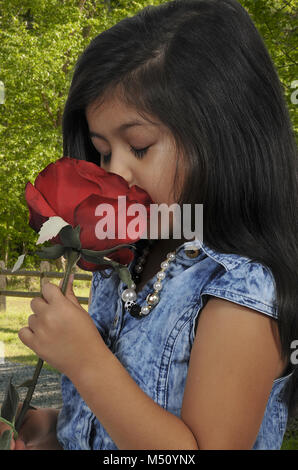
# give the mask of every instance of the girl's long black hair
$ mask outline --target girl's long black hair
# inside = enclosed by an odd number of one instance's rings
[[[283,359],[287,358],[294,370],[283,397],[289,402],[289,415],[293,412],[298,400],[298,365],[290,361],[294,340],[298,340],[298,275],[297,220],[298,194],[297,147],[281,83],[271,58],[263,41],[246,10],[235,0],[175,0],[156,6],[149,5],[132,17],[127,17],[94,38],[77,61],[63,117],[64,155],[93,162],[100,165],[100,156],[90,140],[85,113],[86,107],[117,87],[126,103],[136,108],[140,114],[145,113],[156,117],[171,130],[177,146],[177,159],[183,157],[186,171],[185,187],[178,199],[179,203],[203,204],[204,243],[219,252],[243,255],[270,268],[275,280],[278,323]]]

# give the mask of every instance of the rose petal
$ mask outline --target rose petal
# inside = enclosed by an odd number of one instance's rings
[[[81,177],[96,184],[100,187],[101,192],[99,193],[106,197],[118,199],[116,198],[120,195],[126,195],[129,190],[129,186],[125,179],[119,175],[106,171],[102,168],[93,163],[82,160],[72,159],[74,160],[73,164],[74,164],[77,172]]]
[[[99,184],[85,179],[83,181],[81,176],[77,171],[77,167],[75,163],[80,161],[69,157],[62,157],[61,159],[48,165],[44,170],[40,172],[35,181],[35,186],[44,196],[49,205],[54,209],[55,213],[72,225],[74,224],[73,216],[74,210],[79,203],[91,194],[103,194]]]
[[[111,248],[120,244],[134,243],[139,240],[144,231],[147,227],[147,223],[149,208],[145,206],[146,210],[146,217],[138,217],[139,220],[138,227],[139,236],[131,238],[125,233],[125,238],[119,238],[120,234],[118,224],[118,200],[117,202],[112,199],[104,199],[95,195],[91,195],[86,199],[76,208],[74,217],[75,221],[75,225],[80,225],[81,229],[80,234],[81,245],[85,248],[96,250],[102,250]],[[108,203],[112,208],[111,219],[110,224],[108,218],[107,230],[115,225],[115,237],[111,237],[103,239],[99,239],[96,233],[96,225],[101,219],[105,219],[109,216],[107,214],[102,216],[95,215],[97,206],[104,203]],[[126,233],[128,225],[136,216],[127,216],[127,220],[125,221],[126,214],[120,214],[124,219],[124,230]],[[128,210],[129,205],[128,203],[127,208]]]
[[[134,186],[131,186],[128,195],[128,201],[131,202],[135,202],[146,205],[152,204],[154,203],[149,194],[143,190],[143,189],[136,185],[132,185]]]
[[[25,196],[26,200],[29,210],[29,224],[35,231],[39,231],[42,224],[50,217],[56,215],[56,214],[46,201],[40,192],[28,181],[25,188]]]

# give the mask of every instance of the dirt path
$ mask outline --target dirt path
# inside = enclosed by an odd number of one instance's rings
[[[60,374],[48,370],[43,368],[40,374],[31,403],[32,403],[32,406],[41,407],[46,407],[61,408],[62,404],[60,385]],[[6,386],[9,381],[10,376],[13,376],[12,381],[14,385],[19,385],[33,376],[35,367],[5,361],[4,363],[0,363],[0,404],[2,404],[4,398]],[[27,389],[22,387],[18,389],[21,401],[24,399]]]

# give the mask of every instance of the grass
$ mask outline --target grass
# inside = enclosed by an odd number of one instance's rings
[[[35,366],[37,362],[37,356],[28,348],[22,343],[18,337],[18,332],[23,326],[27,326],[27,317],[33,313],[30,307],[31,298],[22,298],[6,297],[6,303],[7,305],[6,312],[0,312],[0,339],[4,344],[4,349],[5,361],[12,362]],[[281,450],[298,450],[298,427],[286,431]],[[82,281],[74,280],[74,289],[76,296],[89,297],[91,281]],[[8,284],[8,289],[25,291],[27,290],[23,281],[15,279]],[[30,290],[35,291],[39,291],[39,281],[34,283],[33,278],[30,285]],[[45,362],[43,367],[52,371],[59,372]],[[51,279],[51,282],[57,285],[59,284],[59,280]],[[82,304],[82,308],[88,309],[87,304]]]
[[[0,340],[4,345],[4,356],[6,361],[20,363],[35,366],[38,359],[35,353],[23,344],[18,337],[18,331],[23,327],[28,325],[27,318],[33,313],[30,307],[31,298],[6,297],[6,312],[0,312]],[[82,281],[74,280],[74,290],[77,297],[89,297],[91,281]],[[27,291],[23,281],[17,279],[9,282],[7,289],[12,290]],[[30,286],[30,291],[39,291],[39,280],[34,282],[32,278]],[[55,371],[53,367],[44,362],[44,368]],[[59,286],[59,279],[51,279],[50,282]],[[88,304],[81,304],[84,309],[88,310]]]
[[[297,429],[296,435],[288,438],[285,435],[281,449],[282,450],[298,450],[298,431]]]

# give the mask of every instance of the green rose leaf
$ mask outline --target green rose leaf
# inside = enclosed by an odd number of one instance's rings
[[[13,430],[11,429],[9,430],[5,430],[0,437],[0,450],[10,450],[10,445],[13,433]]]
[[[64,254],[65,248],[65,247],[59,244],[56,244],[56,245],[48,247],[43,247],[41,251],[36,251],[35,254],[36,254],[42,258],[51,259],[56,259],[60,257]]]
[[[60,230],[59,235],[60,239],[64,246],[79,250],[81,249],[80,234],[80,227],[79,225],[74,228],[70,225],[67,225]]]
[[[83,254],[94,256],[105,256],[118,250],[124,248],[129,248],[135,250],[136,250],[136,247],[132,245],[126,244],[122,244],[124,245],[118,245],[112,248],[106,250],[98,251],[91,250],[87,249],[83,249],[81,250]]]
[[[1,409],[1,417],[2,417],[8,421],[12,422],[15,417],[19,401],[19,395],[16,388],[15,387],[12,383],[12,377],[10,377],[10,380],[7,386],[4,400]]]
[[[98,256],[93,255],[89,255],[85,253],[85,250],[82,250],[81,252],[81,256],[85,261],[90,262],[96,264],[110,264],[107,262],[108,261],[103,259],[103,256],[96,255]]]
[[[126,285],[130,287],[130,286],[133,281],[131,275],[131,274],[128,268],[124,267],[120,267],[119,269],[118,267],[118,274],[120,278]]]

